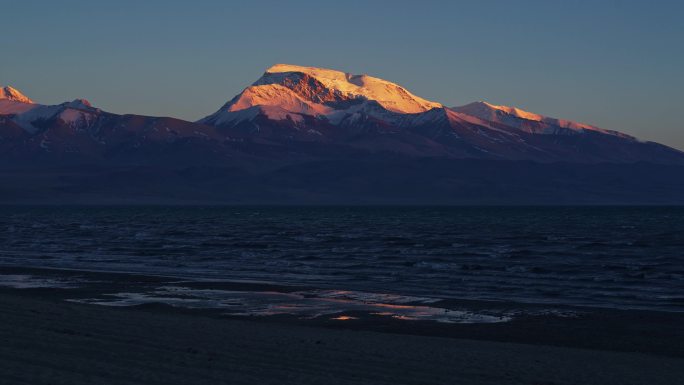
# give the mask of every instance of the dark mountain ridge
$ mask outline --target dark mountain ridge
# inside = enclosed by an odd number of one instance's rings
[[[684,152],[653,142],[644,142],[625,134],[567,120],[551,118],[514,108],[482,102],[451,108],[417,97],[402,87],[374,77],[312,67],[276,65],[215,113],[195,123],[173,118],[115,114],[99,110],[83,99],[51,106],[38,104],[9,86],[0,91],[0,203],[91,203],[400,204],[684,204]]]

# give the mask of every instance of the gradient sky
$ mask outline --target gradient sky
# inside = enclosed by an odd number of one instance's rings
[[[684,118],[681,114],[684,100],[684,5],[676,1],[367,1],[127,1],[64,1],[0,0],[3,32],[0,36],[0,85],[12,85],[40,103],[51,104],[82,97],[110,112],[172,116],[194,121],[214,111],[257,78],[273,63],[288,63],[332,68],[359,74],[365,73],[401,84],[419,96],[451,106],[478,100],[515,106],[546,115],[575,120],[617,130],[684,149]]]

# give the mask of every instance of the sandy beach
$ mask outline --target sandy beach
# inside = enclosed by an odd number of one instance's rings
[[[548,345],[489,341],[463,338],[412,335],[404,333],[344,329],[270,321],[225,319],[198,312],[188,312],[164,306],[121,307],[117,308],[65,302],[40,290],[0,289],[0,371],[3,384],[350,384],[678,384],[684,376],[684,359],[674,350],[651,353],[587,349]]]

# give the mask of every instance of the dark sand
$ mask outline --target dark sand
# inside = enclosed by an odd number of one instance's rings
[[[607,350],[600,344],[591,349],[545,344],[543,340],[532,338],[535,326],[531,329],[529,343],[487,341],[481,328],[475,340],[452,336],[446,337],[407,334],[403,331],[385,332],[342,329],[274,321],[251,321],[221,318],[198,312],[184,312],[161,306],[130,308],[116,308],[70,303],[46,294],[46,290],[25,290],[1,289],[0,294],[0,384],[323,384],[592,384],[682,384],[684,380],[684,359],[674,347],[660,349],[658,343],[642,352],[624,349]],[[507,326],[518,342],[525,333],[525,323]],[[603,338],[630,339],[629,335],[602,333]],[[557,330],[557,334],[567,339],[572,330]],[[505,340],[505,336],[492,335],[492,339]],[[680,341],[673,339],[672,346],[678,345]]]

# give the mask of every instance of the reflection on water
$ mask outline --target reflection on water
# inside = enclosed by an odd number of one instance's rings
[[[221,309],[224,314],[235,316],[274,316],[285,315],[309,319],[324,317],[333,320],[351,320],[359,318],[344,313],[360,313],[391,317],[404,320],[433,321],[448,323],[481,323],[504,322],[510,320],[509,316],[490,314],[480,314],[469,311],[447,309],[429,305],[435,300],[425,298],[344,291],[333,291],[317,290],[288,293],[273,292],[194,289],[180,286],[162,286],[148,292],[127,292],[107,294],[97,298],[74,299],[70,301],[109,306],[132,306],[153,303],[158,303],[187,308],[202,308]],[[398,303],[378,302],[388,298]]]

